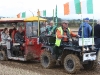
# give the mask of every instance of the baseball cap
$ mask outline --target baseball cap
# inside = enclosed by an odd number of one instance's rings
[[[85,18],[84,20],[89,20],[89,18]]]
[[[70,22],[66,21],[62,21],[62,23],[67,23],[68,24]]]

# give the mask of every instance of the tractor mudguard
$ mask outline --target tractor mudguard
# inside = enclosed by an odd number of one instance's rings
[[[43,50],[44,48],[48,48],[46,50],[52,53],[50,54],[53,54],[53,47],[49,46],[44,46],[40,49]]]
[[[64,50],[69,50],[79,52],[81,52],[81,49],[78,48],[76,49],[72,47],[65,47]]]

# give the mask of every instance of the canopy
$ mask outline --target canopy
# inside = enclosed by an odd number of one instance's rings
[[[38,21],[38,17],[37,16],[34,16],[24,19],[24,21]],[[46,19],[40,18],[39,17],[39,21],[46,21]]]
[[[2,18],[1,17],[0,22],[15,22],[24,21],[24,19],[22,18]]]

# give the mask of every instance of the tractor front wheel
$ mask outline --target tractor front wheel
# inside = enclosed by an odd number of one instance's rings
[[[83,64],[84,69],[87,70],[92,70],[96,69],[97,65],[97,61],[90,61],[86,64]]]
[[[45,68],[50,69],[48,68],[53,68],[55,66],[56,62],[52,56],[50,52],[46,51],[44,51],[41,55],[40,59],[41,63],[41,65]]]
[[[71,54],[70,54],[66,56],[64,60],[64,67],[66,71],[66,72],[71,74],[76,73],[80,70],[81,66],[79,58],[75,55]]]

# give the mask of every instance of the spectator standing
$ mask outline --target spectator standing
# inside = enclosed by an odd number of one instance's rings
[[[81,37],[82,37],[82,26],[83,28],[83,38],[87,38],[91,37],[92,28],[89,23],[89,18],[85,18],[84,22],[81,24],[78,31],[78,35]]]

